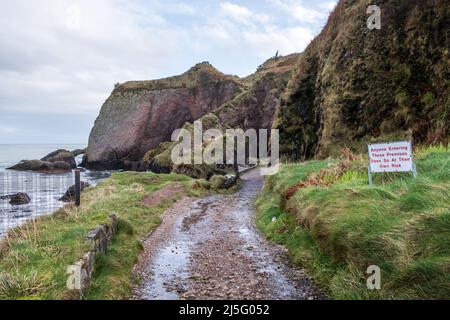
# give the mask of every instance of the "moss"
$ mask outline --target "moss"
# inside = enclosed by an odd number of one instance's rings
[[[147,163],[149,163],[152,158],[154,158],[160,154],[164,153],[167,150],[172,146],[172,142],[164,142],[160,144],[157,147],[153,149],[148,151],[144,156],[142,160]]]
[[[188,164],[174,165],[174,164],[171,158],[171,154],[172,150],[177,143],[178,142],[164,142],[146,153],[143,159],[149,166],[151,171],[160,172],[171,172],[186,175],[195,179],[208,179],[216,173],[226,174],[232,170],[232,168],[220,165],[195,164]],[[202,128],[203,132],[210,129],[217,129],[224,133],[224,128],[219,119],[215,114],[209,113],[198,120],[202,122]],[[194,132],[194,127],[192,123],[186,123],[182,128],[190,132],[192,139]],[[191,160],[193,158],[193,146],[192,148]],[[207,145],[204,143],[203,148]]]
[[[447,115],[446,104],[449,94],[447,82],[449,72],[448,55],[449,39],[445,32],[450,26],[450,4],[444,1],[434,2],[430,0],[417,2],[388,0],[383,2],[384,12],[383,32],[367,31],[364,14],[367,4],[363,1],[340,1],[321,34],[312,42],[300,57],[285,93],[285,101],[280,105],[274,125],[280,129],[281,151],[285,157],[298,159],[323,158],[334,155],[341,147],[353,144],[365,137],[377,138],[398,132],[412,131],[413,143],[446,143],[450,134],[450,126],[442,121],[442,114]]]
[[[435,99],[435,94],[432,92],[426,92],[428,93],[424,94],[421,100],[421,103],[424,104],[426,109],[431,109],[433,106],[435,102],[436,98]]]
[[[222,188],[222,186],[226,180],[226,177],[217,175],[214,175],[210,180],[211,184],[211,188],[217,190]]]

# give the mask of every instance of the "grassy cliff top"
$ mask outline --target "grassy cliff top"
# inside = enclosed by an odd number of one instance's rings
[[[208,62],[203,62],[197,64],[183,74],[166,78],[154,80],[134,81],[130,81],[116,85],[114,92],[121,92],[131,90],[158,90],[176,88],[190,88],[205,84],[212,82],[227,81],[233,81],[238,82],[239,78],[236,76],[226,75],[215,68]]]
[[[292,70],[290,69],[297,64],[299,59],[302,55],[299,53],[294,53],[289,55],[285,56],[272,57],[266,61],[260,66],[258,67],[257,72],[268,72],[281,73]]]
[[[191,88],[212,82],[225,81],[233,81],[239,83],[250,83],[261,76],[269,73],[273,73],[277,74],[290,72],[297,63],[301,54],[295,53],[286,56],[272,57],[259,66],[255,73],[242,79],[234,75],[228,75],[221,72],[208,62],[202,62],[197,64],[184,73],[180,75],[154,80],[128,81],[124,83],[117,84],[113,92],[122,92],[132,90],[158,90],[176,88]]]
[[[267,60],[262,64],[258,67],[256,72],[242,79],[246,84],[250,84],[264,76],[271,73],[277,75],[286,73],[290,73],[293,69],[294,70],[301,56],[301,53],[295,53],[285,56],[273,57]]]

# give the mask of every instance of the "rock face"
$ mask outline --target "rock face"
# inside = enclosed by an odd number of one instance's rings
[[[123,170],[126,171],[130,171],[143,172],[148,170],[148,168],[144,163],[143,161],[134,161],[126,160],[124,161],[123,162]]]
[[[73,186],[69,187],[65,194],[59,199],[59,201],[68,202],[74,201],[75,197],[75,185],[71,185]],[[87,182],[81,181],[80,186],[81,191],[82,191],[86,188],[90,187],[90,184]]]
[[[293,54],[285,57],[278,57],[270,59],[260,66],[255,74],[241,80],[244,87],[243,91],[236,97],[225,103],[211,113],[207,114],[200,118],[204,132],[208,129],[218,129],[224,133],[226,128],[259,129],[271,129],[277,107],[280,103],[281,97],[285,89],[293,68],[299,59],[300,54]],[[145,154],[143,161],[148,164],[148,169],[156,173],[168,173],[172,172],[187,175],[192,177],[209,179],[213,175],[219,174],[224,175],[236,171],[231,167],[222,167],[210,165],[183,165],[173,166],[170,157],[174,143],[164,142]],[[193,133],[192,123],[186,123],[183,128]]]
[[[217,118],[222,127],[263,129],[278,128],[280,132],[280,151],[284,157],[291,159],[321,158],[338,155],[343,146],[357,152],[366,152],[366,143],[407,139],[416,144],[447,144],[450,136],[450,42],[450,2],[446,0],[382,0],[382,28],[371,30],[367,27],[369,1],[340,0],[323,30],[311,43],[303,53],[269,59],[252,75],[243,79],[225,76],[207,63],[197,65],[183,75],[155,81],[129,82],[117,85],[110,97],[104,104],[90,136],[89,144],[83,163],[87,168],[102,169],[141,168],[136,162],[143,161],[145,166],[155,172],[171,172],[175,169],[170,160],[171,145],[167,144],[173,131],[210,114]],[[182,167],[181,171],[192,176],[198,175],[197,169]]]
[[[84,149],[76,149],[70,152],[72,153],[74,157],[77,157],[78,155],[85,154],[86,150]]]
[[[68,172],[72,170],[72,164],[62,161],[51,162],[47,161],[37,160],[24,160],[19,163],[7,169],[10,170],[25,171],[30,171],[46,173],[63,173]]]
[[[321,158],[337,154],[342,147],[346,146],[357,151],[365,151],[365,142],[399,139],[412,139],[414,143],[448,143],[450,123],[450,89],[448,80],[450,76],[450,2],[446,0],[410,0],[406,1],[386,0],[381,3],[381,30],[367,28],[367,13],[368,1],[341,0],[321,33],[308,47],[300,58],[286,92],[286,98],[279,110],[276,125],[280,130],[280,151],[296,159],[316,157]]]
[[[23,205],[28,204],[31,200],[28,194],[20,192],[20,193],[13,194],[11,195],[1,196],[0,199],[5,200],[5,199],[9,199],[10,201],[8,202],[12,205]]]
[[[161,142],[169,140],[174,130],[180,128],[187,122],[192,122],[236,96],[241,90],[241,85],[236,77],[226,76],[215,69],[209,63],[203,63],[195,66],[186,73],[176,77],[152,81],[130,82],[118,85],[104,104],[92,130],[90,135],[88,148],[82,165],[91,169],[122,169],[124,160],[140,161],[146,152],[155,147]]]
[[[71,167],[73,169],[77,167],[77,166],[74,153],[70,151],[62,149],[59,149],[49,154],[43,158],[42,157],[41,161],[48,162],[64,162],[68,163]]]
[[[300,54],[292,54],[284,57],[271,58],[259,67],[256,73],[242,80],[246,86],[246,88],[243,93],[221,106],[213,112],[219,118],[221,123],[232,128],[241,128],[245,130],[250,128],[255,129],[271,129],[277,107],[279,105],[281,96],[284,92],[293,70],[300,57]]]

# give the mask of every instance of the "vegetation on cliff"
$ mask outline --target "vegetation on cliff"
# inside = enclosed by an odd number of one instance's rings
[[[290,54],[292,55],[274,57],[266,61],[258,68],[257,72],[241,80],[245,84],[245,88],[239,95],[217,108],[213,113],[217,115],[224,126],[235,128],[241,128],[245,130],[250,128],[257,129],[271,129],[276,110],[280,103],[280,98],[285,90],[294,68],[299,58],[300,54]]]
[[[293,67],[298,60],[300,54],[294,54],[283,57],[275,57],[268,60],[258,68],[257,72],[241,80],[244,86],[242,92],[216,109],[196,120],[200,120],[203,125],[203,131],[210,129],[219,129],[222,133],[229,128],[233,129],[240,128],[245,130],[250,128],[255,129],[271,129],[276,109],[280,102],[280,98],[286,87]],[[172,172],[186,174],[194,178],[204,178],[208,179],[215,174],[226,174],[232,172],[232,168],[224,166],[206,165],[186,165],[174,166],[170,157],[172,149],[177,142],[163,142],[146,153],[143,158],[144,163],[152,171],[165,173]],[[186,123],[183,128],[193,133],[193,123]]]
[[[380,1],[382,30],[369,30],[366,24],[367,18],[366,9],[373,2],[366,0],[353,1],[341,0],[338,4],[320,35],[312,42],[301,56],[286,91],[285,98],[278,111],[274,126],[280,128],[281,151],[289,157],[295,159],[321,158],[338,155],[341,148],[346,146],[355,151],[360,151],[366,142],[396,138],[411,139],[416,143],[447,143],[450,129],[450,97],[449,93],[450,63],[448,31],[450,27],[450,3],[445,0]]]
[[[117,84],[113,92],[113,93],[123,93],[131,91],[137,91],[144,90],[148,91],[168,89],[187,88],[194,88],[214,82],[217,83],[220,81],[233,81],[240,82],[239,77],[230,75],[226,75],[215,68],[208,62],[203,62],[197,64],[181,75],[155,80],[133,81],[129,81],[121,84]]]
[[[124,161],[141,161],[145,153],[162,142],[169,141],[173,131],[180,128],[187,122],[193,122],[233,98],[242,91],[242,85],[237,77],[224,75],[208,63],[202,63],[195,66],[182,75],[158,80],[146,81],[132,81],[117,85],[110,96],[105,102],[90,134],[88,147],[83,163],[87,168],[98,169],[124,169]]]
[[[244,128],[280,128],[280,151],[289,159],[325,158],[338,155],[341,148],[348,147],[354,151],[361,151],[367,142],[397,139],[408,139],[416,143],[435,144],[447,144],[450,133],[450,101],[449,88],[450,68],[449,38],[450,4],[445,0],[382,1],[381,31],[367,28],[367,7],[372,4],[369,0],[340,0],[324,28],[303,53],[274,57],[262,64],[254,74],[242,79],[221,73],[208,63],[201,63],[179,76],[149,81],[132,81],[117,85],[103,107],[91,134],[85,164],[93,168],[123,168],[123,161],[140,161],[146,152],[169,140],[172,132],[187,123],[192,123],[208,113],[215,113],[223,127]]]
[[[195,164],[174,164],[171,157],[172,149],[180,142],[176,141],[160,143],[156,148],[149,151],[144,155],[143,159],[144,165],[154,172],[163,173],[173,173],[184,174],[195,179],[209,179],[216,174],[221,175],[225,175],[229,173],[233,173],[233,167],[223,165]],[[210,129],[217,129],[224,134],[224,128],[220,123],[218,118],[213,114],[208,114],[197,120],[202,122],[202,133]],[[187,123],[181,128],[190,133],[192,138],[194,135],[194,125],[190,123]],[[193,162],[194,151],[194,147],[191,140],[191,158]],[[209,143],[205,142],[202,146],[203,151]]]
[[[367,161],[363,156],[347,156],[340,160],[313,161],[283,165],[279,174],[266,178],[265,187],[257,202],[258,215],[257,224],[270,239],[286,246],[295,262],[306,268],[332,297],[343,299],[450,299],[450,293],[450,185],[450,150],[445,147],[427,147],[416,150],[416,162],[419,174],[416,180],[409,173],[376,175],[372,187],[368,186]],[[369,265],[379,265],[382,273],[382,290],[368,290],[366,284],[366,271]]]

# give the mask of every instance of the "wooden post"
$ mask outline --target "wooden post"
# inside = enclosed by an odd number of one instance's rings
[[[78,208],[80,205],[81,187],[80,176],[80,171],[81,170],[77,169],[75,171],[75,204]]]
[[[369,164],[368,168],[368,172],[369,186],[372,186],[372,174],[370,164]]]
[[[234,169],[237,179],[241,178],[240,177],[238,161],[238,156],[237,151],[238,153],[237,137],[236,137],[232,139],[234,139],[234,153],[233,155],[234,161],[233,165]]]

